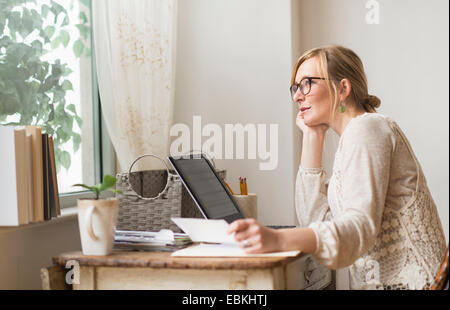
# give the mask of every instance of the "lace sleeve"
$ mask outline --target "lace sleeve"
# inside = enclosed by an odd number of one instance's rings
[[[317,221],[322,221],[330,218],[329,213],[329,207],[327,197],[327,193],[328,183],[326,179],[326,172],[321,168],[305,168],[299,167],[296,182],[295,204],[296,208],[297,216],[301,227],[306,227],[311,223]]]

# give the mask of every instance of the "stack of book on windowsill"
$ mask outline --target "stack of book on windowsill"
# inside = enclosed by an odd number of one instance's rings
[[[0,158],[0,226],[19,226],[34,222],[40,222],[49,220],[60,215],[59,197],[53,140],[51,136],[42,132],[41,128],[37,126],[0,126],[0,141],[1,145]]]
[[[136,231],[130,231],[116,230],[115,233],[114,249],[122,250],[161,251],[169,251],[171,252],[183,248],[192,243],[192,242],[188,235],[183,233],[175,233],[172,231],[167,229],[163,229],[158,232]]]

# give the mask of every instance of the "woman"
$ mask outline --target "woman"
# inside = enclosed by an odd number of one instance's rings
[[[380,104],[379,98],[368,94],[368,87],[363,65],[359,57],[352,50],[339,46],[329,46],[310,50],[300,57],[294,69],[291,81],[291,95],[299,107],[296,123],[303,133],[301,161],[296,180],[296,209],[301,228],[274,230],[263,226],[255,220],[249,219],[234,221],[229,228],[229,233],[235,233],[235,237],[248,253],[296,250],[312,254],[319,262],[331,269],[337,269],[350,266],[350,288],[355,289],[422,289],[430,286],[446,249],[446,242],[435,204],[428,189],[424,175],[407,139],[396,123],[389,118],[379,114],[375,110]],[[326,130],[333,129],[340,137],[333,168],[333,173],[328,183],[322,165],[322,151]]]

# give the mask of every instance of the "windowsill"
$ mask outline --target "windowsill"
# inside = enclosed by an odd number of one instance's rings
[[[50,225],[67,221],[76,219],[78,213],[77,212],[77,207],[75,206],[73,207],[68,207],[61,209],[61,215],[56,218],[46,221],[35,223],[31,223],[19,226],[5,227],[0,227],[0,234],[3,233],[7,233],[12,232],[18,230],[28,229],[38,227]]]
[[[8,226],[0,227],[0,234],[5,233],[13,232],[14,231],[27,229],[56,224],[71,220],[75,220],[77,217],[77,200],[83,198],[92,198],[92,193],[88,191],[81,191],[79,192],[72,193],[61,195],[60,197],[61,215],[56,218],[42,222],[25,224],[20,226]],[[110,192],[102,193],[102,198],[107,198],[114,197],[114,193]]]

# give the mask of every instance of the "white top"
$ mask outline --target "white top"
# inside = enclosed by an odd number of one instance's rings
[[[407,139],[396,123],[387,117],[377,113],[366,113],[351,120],[341,136],[335,158],[332,176],[327,184],[325,171],[321,168],[299,168],[296,183],[296,195],[295,199],[297,215],[301,226],[310,227],[316,233],[317,249],[313,255],[322,264],[331,269],[338,269],[350,266],[350,289],[420,289],[430,287],[443,258],[447,245],[435,204],[428,189],[424,175]]]

